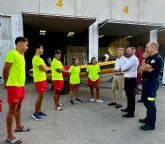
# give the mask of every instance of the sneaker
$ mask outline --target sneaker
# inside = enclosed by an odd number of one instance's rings
[[[36,113],[42,117],[44,117],[48,116],[44,113],[40,111],[41,112],[38,112]]]
[[[38,113],[34,113],[32,116],[32,118],[33,118],[38,121],[41,120],[42,120],[42,118]]]
[[[74,105],[74,103],[71,99],[70,101],[70,104],[73,105]]]
[[[82,102],[80,99],[76,99],[75,102],[79,103],[83,103]]]
[[[100,99],[99,99],[95,101],[97,102],[95,103],[102,103],[105,102]]]
[[[95,100],[93,97],[90,101],[90,102],[94,102]]]
[[[61,111],[64,109],[62,107],[58,107],[54,109],[57,109],[55,110]]]

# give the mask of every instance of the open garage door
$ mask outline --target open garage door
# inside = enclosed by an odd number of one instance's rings
[[[82,50],[87,51],[88,45],[88,27],[96,21],[96,18],[90,17],[65,16],[63,15],[44,14],[38,13],[24,13],[23,11],[22,15],[24,31],[24,36],[28,38],[30,42],[29,50],[26,52],[25,57],[28,62],[27,66],[27,70],[31,69],[32,65],[31,64],[31,60],[34,55],[33,45],[37,43],[40,43],[44,45],[44,53],[43,57],[45,61],[49,56],[52,59],[54,52],[56,49],[60,49],[62,52],[62,61],[64,65],[69,64],[70,66],[71,62],[71,57],[76,55],[79,59],[80,52],[82,56]],[[69,33],[75,35],[71,36],[68,36]]]
[[[134,46],[137,48],[141,47],[142,48],[144,49],[146,44],[150,39],[150,31],[163,27],[163,24],[159,23],[154,23],[140,22],[132,21],[116,20],[108,19],[104,21],[102,21],[99,25],[99,55],[102,55],[106,53],[113,57],[113,56],[116,57],[116,49],[117,47],[121,47],[125,48],[128,46]]]

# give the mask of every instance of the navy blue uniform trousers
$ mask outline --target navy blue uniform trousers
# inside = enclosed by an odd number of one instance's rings
[[[148,125],[152,127],[155,127],[156,117],[156,107],[155,103],[156,97],[156,93],[159,87],[159,80],[155,79],[143,79],[142,82],[142,100],[147,110],[146,115],[146,120]]]

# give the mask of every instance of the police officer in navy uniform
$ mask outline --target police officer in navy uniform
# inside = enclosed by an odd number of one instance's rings
[[[163,65],[163,61],[159,53],[158,52],[159,44],[156,42],[149,42],[146,47],[146,50],[148,54],[148,56],[142,64],[141,68],[140,66],[140,70],[142,73],[142,100],[147,110],[147,115],[145,119],[139,119],[139,123],[140,122],[145,124],[139,128],[142,130],[153,130],[155,129],[156,115],[156,107],[155,103],[156,97],[156,93],[159,87],[159,77],[160,71]]]

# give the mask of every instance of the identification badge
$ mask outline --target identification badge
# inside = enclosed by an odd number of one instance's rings
[[[155,63],[155,62],[154,58],[152,61],[151,59],[151,63]]]

